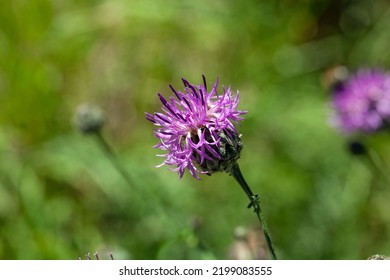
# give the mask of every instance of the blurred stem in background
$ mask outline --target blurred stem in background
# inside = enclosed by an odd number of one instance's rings
[[[178,234],[181,236],[184,229],[186,235],[183,239],[186,240],[196,240],[197,248],[207,248],[208,246],[197,239],[196,227],[185,225],[177,219],[175,215],[170,215],[165,208],[161,206],[164,205],[159,197],[154,194],[149,188],[140,186],[136,179],[132,177],[125,167],[120,161],[116,155],[113,148],[103,136],[102,129],[104,122],[103,112],[98,108],[88,105],[81,105],[78,109],[74,120],[77,127],[83,134],[94,136],[100,148],[103,152],[105,156],[124,179],[127,185],[128,185],[133,196],[136,196],[139,200],[144,201],[157,213],[164,216],[166,221],[171,223],[170,227],[180,229]],[[113,258],[111,253],[110,257]],[[185,230],[187,228],[191,230]]]
[[[137,187],[137,185],[129,175],[122,164],[119,161],[114,152],[112,148],[105,139],[102,134],[101,131],[96,131],[94,134],[100,147],[103,151],[112,164],[125,180],[127,184],[131,187]]]
[[[390,186],[390,178],[388,174],[383,170],[386,164],[383,158],[375,149],[367,147],[367,145],[363,143],[364,142],[359,140],[349,141],[348,146],[349,150],[352,155],[357,156],[364,162],[372,172],[374,174],[378,177],[384,179],[386,184]]]
[[[101,149],[110,162],[121,175],[124,179],[129,187],[133,190],[132,193],[137,196],[141,196],[140,199],[143,199],[144,195],[142,195],[143,192],[147,192],[146,197],[153,200],[150,204],[157,208],[158,212],[162,213],[168,217],[172,215],[168,215],[158,199],[148,188],[141,188],[137,182],[129,174],[126,169],[123,165],[119,160],[111,146],[104,137],[101,131],[104,123],[104,119],[103,112],[98,108],[88,105],[81,105],[78,109],[76,114],[75,121],[77,128],[83,133],[87,135],[93,135],[96,139]],[[176,222],[177,226],[179,224],[177,221],[170,218],[169,220]]]

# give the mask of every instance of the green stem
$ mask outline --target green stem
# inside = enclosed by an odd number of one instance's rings
[[[136,183],[136,182],[130,175],[125,168],[121,163],[117,157],[114,151],[110,145],[103,136],[100,131],[94,133],[99,144],[101,148],[109,159],[111,163],[121,175],[125,180],[128,185],[132,188],[136,188],[136,191],[133,192],[133,195],[137,195],[140,199],[144,197],[150,200],[148,201],[159,214],[165,216],[166,219],[172,223],[172,226],[179,228],[183,228],[184,226],[180,220],[171,218],[175,216],[169,213],[168,213],[166,209],[162,206],[163,204],[160,198],[155,195],[149,188],[140,188]],[[113,259],[112,254],[110,257]],[[205,247],[209,246],[204,245]],[[197,236],[193,233],[197,237]]]
[[[390,183],[390,179],[388,173],[385,172],[382,167],[385,166],[385,163],[382,157],[377,153],[373,150],[368,150],[366,156],[368,157],[366,157],[373,170],[373,172],[378,174],[378,176],[380,176],[387,182],[384,182],[388,184]]]
[[[276,260],[277,258],[273,244],[270,235],[268,227],[260,206],[260,202],[259,197],[258,195],[254,195],[250,188],[246,182],[241,172],[238,164],[236,163],[232,168],[230,172],[231,176],[232,175],[242,188],[248,197],[250,201],[248,208],[253,207],[256,214],[261,225],[267,245],[270,253],[272,257],[272,259]]]
[[[100,131],[95,133],[95,135],[102,149],[106,154],[112,164],[116,169],[122,176],[126,181],[129,186],[134,187],[136,186],[135,182],[132,179],[122,165],[118,160],[115,154],[110,146],[107,142],[102,135]]]

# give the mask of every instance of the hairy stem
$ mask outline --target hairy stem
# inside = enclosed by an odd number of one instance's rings
[[[238,164],[236,163],[231,169],[230,173],[240,185],[248,197],[250,201],[248,208],[253,207],[256,214],[261,225],[267,245],[270,253],[272,257],[275,261],[277,258],[273,244],[270,235],[268,227],[260,206],[260,201],[258,195],[254,195],[250,188],[246,182],[241,172]]]

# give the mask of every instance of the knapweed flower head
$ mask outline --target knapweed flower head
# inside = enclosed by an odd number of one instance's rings
[[[223,87],[223,92],[219,94],[217,90],[218,84],[218,79],[211,89],[207,88],[206,80],[203,75],[203,84],[193,85],[183,78],[184,90],[180,91],[170,87],[174,95],[166,100],[161,94],[157,94],[162,102],[162,113],[146,114],[146,119],[154,123],[157,127],[154,132],[159,141],[154,147],[166,151],[164,162],[159,166],[166,165],[173,166],[170,170],[178,172],[181,178],[187,168],[193,177],[199,179],[198,173],[210,174],[220,171],[228,172],[239,157],[242,146],[241,138],[234,125],[243,119],[242,115],[247,112],[236,110],[239,102],[239,93],[233,94],[231,88]]]
[[[344,81],[340,83],[333,89],[332,104],[334,109],[334,113],[331,120],[334,125],[346,133],[372,133],[384,127],[390,118],[390,75],[380,70],[364,69],[350,76]]]

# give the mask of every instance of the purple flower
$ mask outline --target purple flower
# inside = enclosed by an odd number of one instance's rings
[[[176,166],[170,170],[178,172],[181,178],[187,168],[194,178],[200,179],[197,173],[211,174],[218,171],[229,172],[232,165],[239,157],[242,147],[242,143],[234,125],[243,119],[242,115],[247,112],[236,110],[239,102],[239,94],[233,94],[230,88],[223,87],[223,94],[217,94],[218,79],[212,88],[208,91],[205,78],[203,75],[203,84],[196,86],[183,79],[184,91],[179,91],[170,86],[175,96],[165,99],[162,95],[158,94],[163,105],[162,109],[163,113],[146,114],[146,119],[152,122],[158,127],[153,134],[160,140],[154,147],[166,151],[164,162],[160,165]]]
[[[390,117],[390,75],[379,70],[372,70],[366,69],[359,71],[334,88],[332,103],[334,109],[334,113],[331,120],[335,126],[339,128],[346,133],[357,133],[355,132],[372,133],[384,127]]]

